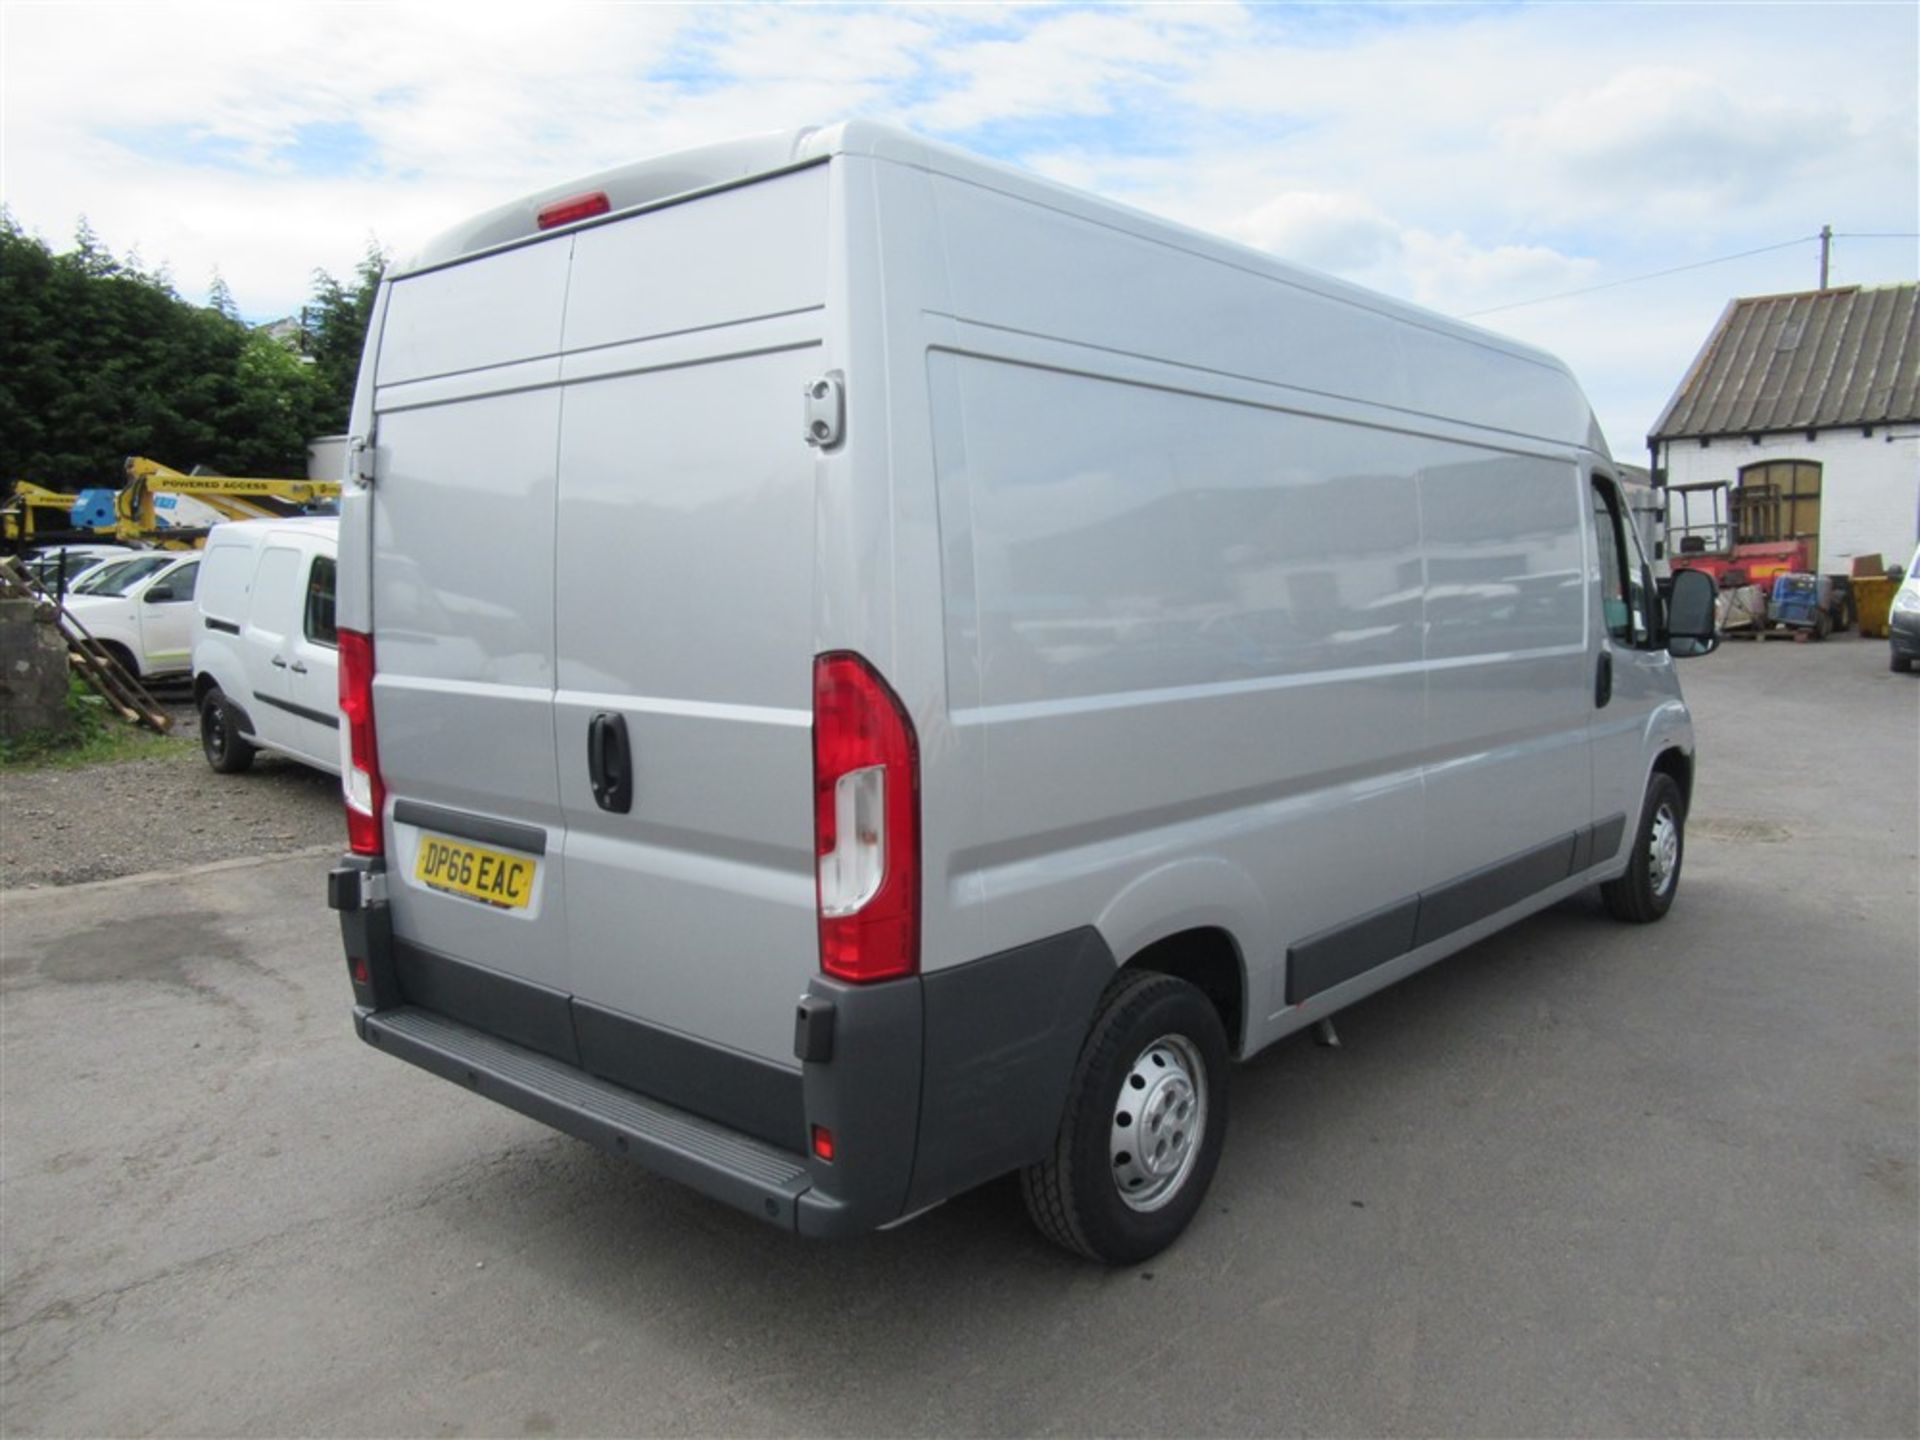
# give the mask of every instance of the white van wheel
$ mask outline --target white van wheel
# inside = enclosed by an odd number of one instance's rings
[[[1202,1203],[1218,1162],[1225,1132],[1227,1041],[1217,1011],[1200,991],[1181,979],[1153,972],[1124,972],[1109,988],[1082,1047],[1052,1155],[1021,1173],[1028,1212],[1042,1233],[1065,1248],[1108,1264],[1137,1264],[1162,1250],[1182,1233]]]
[[[256,748],[240,735],[232,710],[221,691],[213,686],[202,697],[199,704],[200,734],[203,752],[210,766],[216,773],[231,774],[246,771],[255,759]]]

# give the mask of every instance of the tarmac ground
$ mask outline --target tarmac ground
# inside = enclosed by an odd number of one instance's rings
[[[1057,1253],[1029,1230],[1012,1183],[988,1185],[900,1228],[839,1245],[795,1240],[370,1050],[354,1039],[337,930],[323,900],[331,847],[0,896],[0,1423],[6,1435],[1107,1434],[1913,1435],[1920,1430],[1920,920],[1920,678],[1888,674],[1885,644],[1839,637],[1823,645],[1731,644],[1682,671],[1700,735],[1699,775],[1679,903],[1658,926],[1616,925],[1591,894],[1558,906],[1341,1014],[1339,1050],[1289,1040],[1237,1071],[1228,1148],[1206,1208],[1182,1242],[1146,1266],[1109,1272]]]

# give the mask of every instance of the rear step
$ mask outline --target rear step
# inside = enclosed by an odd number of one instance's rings
[[[366,1042],[529,1116],[785,1229],[796,1229],[796,1201],[813,1183],[803,1157],[596,1078],[573,1066],[484,1033],[432,1011],[410,1006],[356,1013],[356,1026]]]

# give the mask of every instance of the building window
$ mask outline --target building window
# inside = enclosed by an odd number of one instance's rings
[[[1739,471],[1739,485],[1733,497],[1735,527],[1739,543],[1765,543],[1801,538],[1818,539],[1822,466],[1815,461],[1779,460],[1746,466]]]

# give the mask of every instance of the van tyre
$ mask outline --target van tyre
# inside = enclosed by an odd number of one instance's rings
[[[256,747],[241,736],[233,709],[217,687],[211,687],[199,701],[200,734],[203,752],[211,768],[217,773],[236,774],[249,769],[256,755]]]
[[[1650,923],[1663,917],[1670,909],[1677,889],[1684,852],[1685,803],[1679,787],[1670,776],[1656,772],[1650,780],[1629,866],[1619,879],[1602,884],[1601,891],[1608,909],[1616,919],[1634,923]]]
[[[1022,1171],[1022,1188],[1029,1214],[1040,1231],[1060,1246],[1105,1264],[1138,1264],[1161,1251],[1183,1232],[1202,1203],[1220,1157],[1227,1119],[1227,1041],[1218,1013],[1200,991],[1181,979],[1152,972],[1123,972],[1106,990],[1079,1056],[1051,1156]]]

